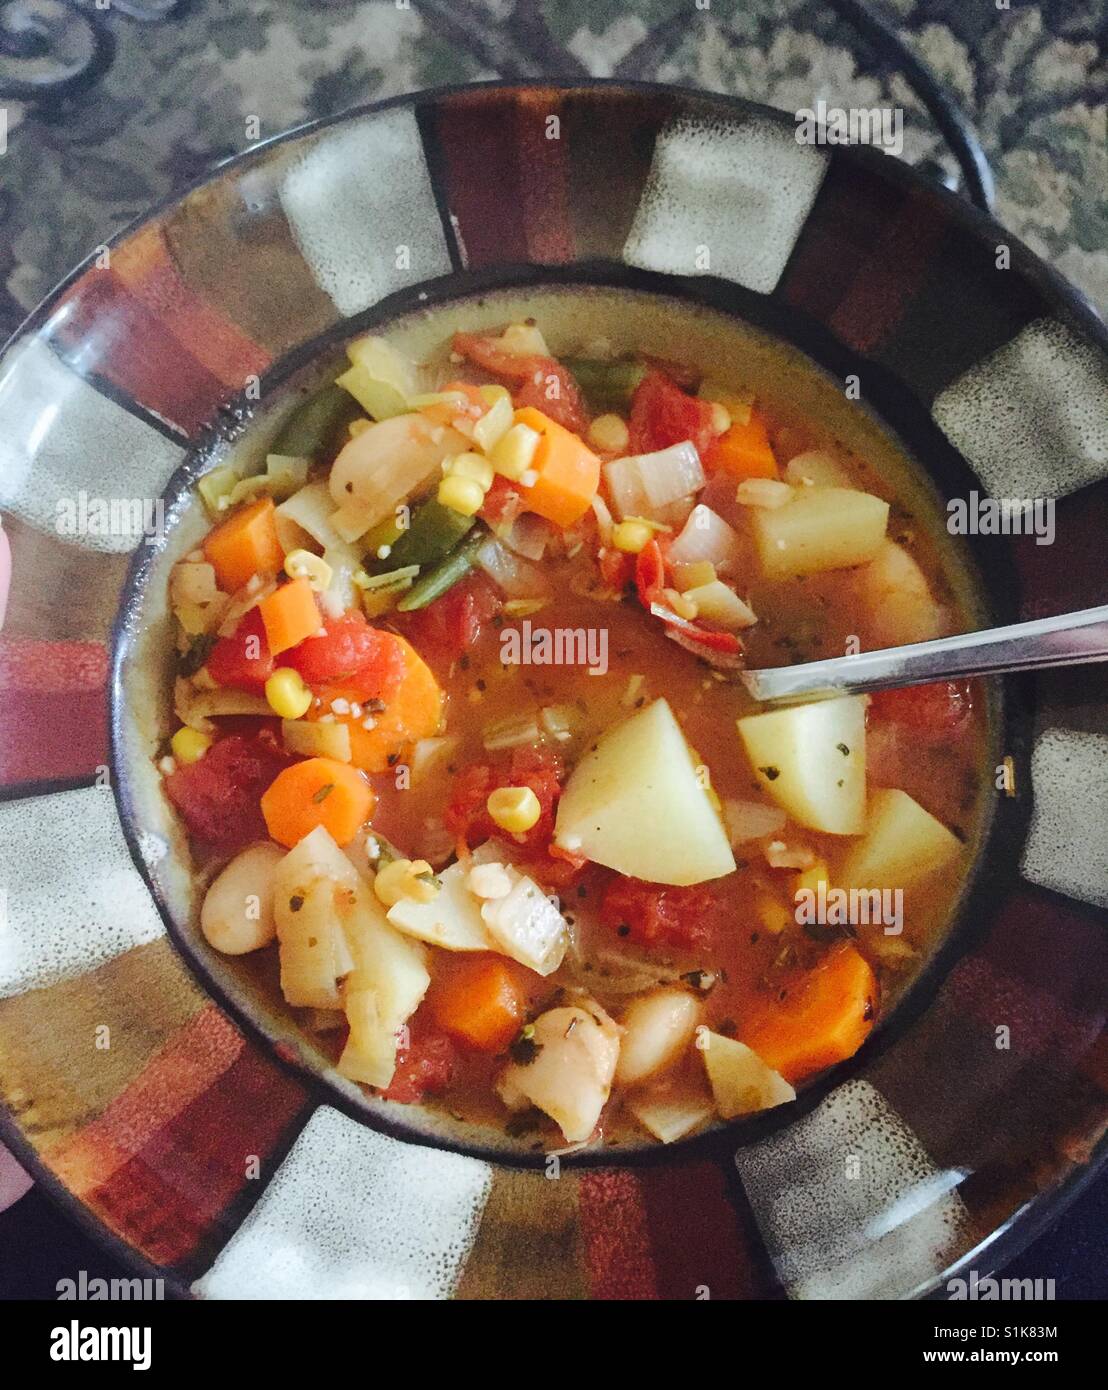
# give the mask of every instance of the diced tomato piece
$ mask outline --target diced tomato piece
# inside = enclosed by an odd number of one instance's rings
[[[441,669],[450,665],[474,645],[482,629],[500,609],[502,601],[498,589],[483,572],[472,575],[456,585],[440,598],[404,620],[405,635],[425,660]]]
[[[613,548],[604,548],[599,555],[598,561],[601,577],[611,590],[622,591],[635,579],[636,569],[636,557]]]
[[[492,337],[456,332],[452,345],[454,350],[490,374],[517,385],[514,401],[517,408],[532,406],[574,433],[583,434],[588,428],[589,419],[579,388],[571,373],[552,357],[535,354],[515,354],[505,351]]]
[[[218,740],[199,761],[181,765],[165,779],[166,794],[182,816],[201,855],[233,854],[248,844],[269,837],[260,807],[260,798],[278,774],[293,762],[279,747],[271,730],[252,737],[234,733]]]
[[[245,614],[232,634],[217,641],[207,659],[206,667],[213,680],[220,686],[231,687],[258,694],[264,693],[265,683],[274,668],[274,660],[269,649],[260,610],[255,606]]]
[[[661,601],[665,580],[665,564],[660,544],[656,538],[649,541],[637,555],[635,565],[635,580],[640,602],[649,611],[652,605]]]
[[[517,408],[534,407],[558,424],[580,436],[585,434],[589,425],[589,417],[576,381],[568,371],[552,358],[535,357],[529,360],[534,364],[533,374],[514,394],[513,403]]]
[[[684,391],[662,372],[654,370],[647,373],[636,389],[632,402],[629,424],[631,453],[649,453],[688,440],[692,441],[702,457],[714,441],[713,412],[711,403],[690,395]]]
[[[394,634],[372,627],[360,613],[351,610],[340,617],[325,619],[325,635],[308,638],[281,655],[281,663],[297,670],[308,685],[315,688],[328,684],[339,683],[357,688],[357,698],[388,700],[394,695],[405,673],[405,655]]]
[[[511,481],[502,475],[496,474],[478,514],[494,529],[507,528],[516,520],[523,510],[523,498],[521,493]]]
[[[701,886],[678,887],[656,884],[620,875],[611,881],[604,893],[600,911],[601,921],[622,937],[642,946],[666,946],[681,949],[701,948],[710,943],[713,935],[713,911],[715,900],[710,892]]]
[[[455,1045],[446,1033],[420,1020],[411,1024],[409,1046],[398,1049],[396,1069],[389,1086],[381,1092],[384,1098],[406,1104],[418,1103],[427,1096],[440,1093],[448,1087],[453,1077],[458,1058]]]
[[[972,694],[968,681],[950,681],[926,685],[873,692],[869,711],[871,718],[887,720],[923,734],[944,735],[960,730],[968,723],[972,709]]]
[[[492,837],[505,835],[489,816],[486,805],[489,794],[500,787],[531,787],[540,803],[540,816],[533,828],[517,838],[519,843],[535,849],[547,847],[553,835],[556,805],[560,796],[563,771],[561,761],[557,754],[542,747],[531,746],[514,749],[506,764],[476,763],[462,770],[454,780],[452,796],[444,812],[444,824],[455,837],[474,847]]]

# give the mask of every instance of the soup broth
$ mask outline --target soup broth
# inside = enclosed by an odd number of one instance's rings
[[[200,485],[211,529],[172,571],[170,594],[178,626],[177,729],[158,752],[166,792],[188,831],[194,870],[210,886],[200,925],[214,949],[235,955],[259,992],[282,999],[345,1075],[396,1105],[431,1105],[537,1148],[677,1140],[715,1123],[776,1106],[859,1048],[917,975],[953,918],[984,824],[987,727],[978,692],[958,683],[769,712],[746,695],[736,672],[915,641],[974,626],[978,616],[965,558],[942,529],[934,490],[892,437],[798,352],[740,323],[675,301],[590,288],[471,299],[411,315],[359,340],[260,418]]]

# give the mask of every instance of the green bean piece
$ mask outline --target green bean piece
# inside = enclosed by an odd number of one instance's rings
[[[364,414],[358,403],[343,388],[331,383],[308,398],[292,412],[269,447],[268,453],[320,460],[336,450],[340,442],[339,435],[350,422]]]
[[[600,410],[609,410],[627,407],[635,390],[647,371],[643,363],[630,359],[610,361],[580,358],[564,358],[563,365],[570,371],[580,387],[590,407]]]
[[[488,538],[486,529],[482,526],[476,534],[470,536],[458,547],[418,580],[397,604],[397,612],[410,612],[423,608],[442,596],[467,575],[474,565],[477,553]]]
[[[387,560],[388,568],[394,568],[415,564],[422,567],[433,564],[450,554],[473,527],[476,518],[463,515],[431,498],[416,508],[411,517],[409,526],[392,545]]]

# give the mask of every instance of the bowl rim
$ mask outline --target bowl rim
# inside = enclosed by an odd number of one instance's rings
[[[546,92],[642,96],[668,95],[690,105],[755,116],[795,131],[795,120],[788,112],[747,98],[666,83],[604,79],[573,81],[497,79],[420,89],[354,105],[332,115],[307,121],[270,136],[227,158],[150,205],[91,252],[32,309],[0,349],[0,363],[14,346],[47,322],[62,294],[83,276],[104,247],[113,248],[197,190],[217,181],[223,174],[265,158],[272,148],[397,107],[417,109],[448,97],[478,93]],[[1108,356],[1108,326],[1087,296],[987,213],[900,160],[870,147],[835,146],[834,157],[877,168],[892,184],[925,191],[942,206],[948,219],[993,246],[998,234],[1011,249],[1013,266],[1037,287],[1050,307]],[[219,1004],[263,1046],[279,1067],[290,1070],[305,1087],[313,1108],[325,1103],[398,1140],[462,1154],[508,1168],[532,1169],[544,1162],[545,1154],[516,1154],[444,1141],[343,1106],[343,1097],[312,1068],[286,1058],[249,1015],[215,985],[191,951],[183,952],[157,893],[153,890],[132,829],[133,821],[121,803],[118,777],[110,781],[122,827],[132,856],[166,923],[175,948]],[[907,1293],[906,1297],[929,1296],[981,1251],[1001,1249],[1009,1260],[1065,1209],[1108,1160],[1108,1136],[1104,1137],[1086,1163],[1022,1206],[946,1270]],[[0,1135],[55,1200],[76,1216],[80,1225],[126,1260],[190,1296],[178,1279],[150,1261],[115,1233],[47,1168],[5,1107],[0,1107]],[[672,1145],[624,1151],[582,1153],[563,1160],[569,1167],[634,1166],[707,1155],[716,1147],[728,1148],[734,1121]],[[118,763],[118,685],[126,646],[119,631],[125,607],[121,602],[110,637],[111,754],[113,769]],[[831,1071],[832,1085],[818,1082],[800,1095],[788,1122],[799,1118],[854,1074],[853,1059]],[[921,972],[921,979],[952,963],[944,958],[955,932]],[[347,337],[361,316],[352,316],[326,330]],[[166,430],[193,458],[202,443]],[[137,553],[124,586],[124,595],[133,587]],[[868,1062],[877,1052],[866,1047],[861,1055]],[[454,281],[457,267],[441,278]],[[908,1012],[906,999],[894,1016]],[[374,304],[364,317],[381,309]],[[291,1144],[303,1129],[299,1123]]]

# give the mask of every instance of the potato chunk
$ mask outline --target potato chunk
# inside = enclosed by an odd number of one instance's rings
[[[739,1041],[707,1030],[702,1038],[702,1055],[717,1110],[722,1118],[727,1119],[772,1108],[795,1099],[795,1090],[780,1074],[772,1069],[751,1049]]]
[[[510,1063],[497,1084],[498,1093],[511,1110],[533,1105],[548,1114],[560,1127],[568,1143],[585,1142],[593,1133],[609,1096],[619,1054],[620,1029],[598,1004],[586,999],[572,1006],[554,1008],[541,1015],[534,1023],[532,1060]]]
[[[878,788],[871,793],[863,838],[850,847],[836,878],[842,887],[906,889],[950,863],[963,847],[956,836],[910,796],[901,790]]]
[[[727,836],[680,727],[668,703],[661,698],[603,734],[595,746],[582,758],[566,785],[557,813],[555,842],[564,849],[631,876],[669,885],[690,885],[721,877],[736,868]]]
[[[844,835],[859,834],[864,827],[866,778],[865,723],[865,696],[845,696],[744,717],[738,721],[738,731],[761,788],[800,825],[827,833]]]
[[[862,565],[874,558],[885,536],[889,507],[882,499],[867,493],[840,487],[797,488],[793,497],[782,507],[752,509],[751,522],[763,573],[773,581]]]

